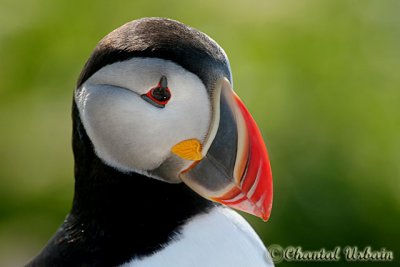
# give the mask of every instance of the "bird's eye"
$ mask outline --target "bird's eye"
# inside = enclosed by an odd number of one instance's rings
[[[171,97],[171,93],[167,85],[167,78],[164,76],[162,76],[157,86],[151,89],[145,94],[144,93],[141,97],[148,102],[153,105],[159,108],[164,108],[166,104],[167,104]]]

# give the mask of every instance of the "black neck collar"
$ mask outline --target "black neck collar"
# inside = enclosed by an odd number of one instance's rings
[[[190,218],[200,213],[208,211],[214,204],[196,194],[183,184],[169,184],[135,173],[124,174],[104,164],[95,154],[91,143],[84,129],[74,102],[73,107],[73,147],[75,159],[75,192],[72,210],[61,227],[42,252],[33,262],[31,266],[114,266],[125,262],[136,256],[145,256],[159,249],[171,240],[172,236],[178,234],[181,226]]]

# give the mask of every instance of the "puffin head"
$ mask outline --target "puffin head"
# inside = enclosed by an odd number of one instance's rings
[[[137,173],[167,183],[183,183],[205,198],[258,216],[265,220],[269,219],[272,203],[272,177],[267,151],[258,127],[242,102],[232,89],[232,78],[229,64],[226,54],[218,44],[206,35],[177,21],[160,18],[146,18],[130,22],[113,31],[99,42],[82,71],[74,96],[74,102],[84,129],[98,158],[105,164],[123,173]]]

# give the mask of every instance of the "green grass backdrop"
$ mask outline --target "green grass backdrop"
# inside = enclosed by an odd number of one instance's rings
[[[274,177],[275,193],[274,206],[270,222],[264,223],[253,217],[247,217],[262,237],[266,245],[302,246],[304,250],[351,246],[383,248],[394,251],[395,261],[382,265],[378,263],[352,263],[361,266],[400,266],[400,14],[400,2],[395,0],[338,0],[334,1],[302,0],[194,1],[130,0],[102,1],[0,0],[0,266],[20,266],[38,252],[63,220],[71,205],[73,190],[73,160],[71,146],[71,127],[70,110],[73,90],[79,72],[94,46],[104,35],[127,21],[146,16],[162,16],[179,20],[208,34],[225,49],[230,59],[236,90],[258,122],[269,149]],[[305,263],[283,262],[278,266],[321,266],[323,263]],[[348,266],[343,260],[326,266]]]

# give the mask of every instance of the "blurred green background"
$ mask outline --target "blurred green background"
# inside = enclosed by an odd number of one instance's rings
[[[362,1],[273,0],[223,1],[202,0],[194,1],[101,1],[0,0],[0,9],[0,266],[17,266],[24,263],[41,249],[63,220],[70,207],[73,193],[73,160],[71,146],[71,127],[70,110],[73,89],[80,70],[97,42],[110,31],[128,21],[145,16],[162,16],[179,20],[208,34],[225,49],[230,59],[236,89],[259,124],[268,146],[274,175],[275,193],[274,206],[271,219],[266,224],[253,217],[247,217],[267,245],[300,246],[307,250],[349,245],[363,247],[369,245],[378,250],[383,247],[394,252],[396,260],[390,264],[366,263],[352,264],[362,266],[400,266],[400,5],[400,0]],[[283,262],[278,266],[320,266],[324,264]],[[348,265],[345,261],[323,265],[342,266]]]

